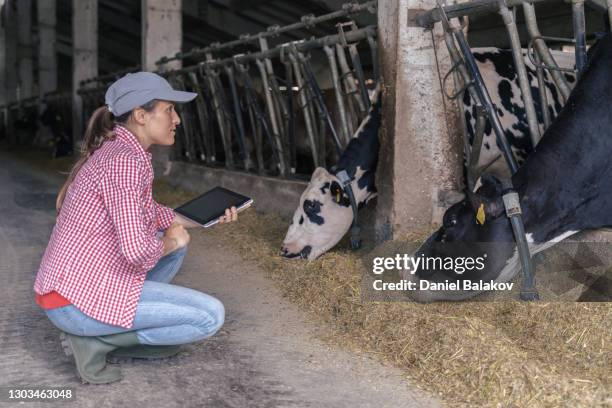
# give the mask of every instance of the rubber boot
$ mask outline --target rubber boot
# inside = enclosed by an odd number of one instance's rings
[[[119,367],[107,366],[106,361],[106,355],[117,347],[104,342],[95,337],[77,336],[62,332],[60,336],[62,346],[66,355],[74,357],[78,375],[84,383],[103,384],[119,381],[123,378]]]
[[[137,335],[135,331],[102,336],[77,336],[66,333],[62,333],[62,344],[67,355],[74,355],[77,370],[83,382],[95,384],[103,384],[118,381],[122,379],[120,368],[106,365],[106,358],[108,353],[121,347],[132,347],[140,344]]]
[[[149,345],[139,345],[137,346],[119,348],[108,354],[107,361],[111,363],[118,363],[124,361],[129,361],[133,359],[145,359],[149,360],[166,358],[171,357],[179,353],[181,347],[177,345],[161,345],[157,346]]]

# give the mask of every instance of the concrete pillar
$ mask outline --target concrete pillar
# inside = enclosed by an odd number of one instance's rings
[[[142,10],[142,69],[146,71],[169,70],[182,67],[181,61],[173,61],[158,67],[155,62],[165,56],[172,56],[181,51],[182,43],[182,0],[142,0],[141,4]],[[153,146],[151,150],[154,159],[163,170],[164,174],[169,174],[171,163],[170,158],[173,147]]]
[[[7,63],[6,54],[6,43],[7,39],[6,32],[6,21],[4,17],[4,10],[7,5],[2,5],[0,8],[0,106],[4,106],[7,102],[6,87],[6,67]]]
[[[17,29],[17,0],[6,0],[3,10],[5,33],[5,62],[6,60],[5,83],[6,94],[5,101],[8,104],[17,100],[18,77],[17,72],[17,40],[18,36]],[[13,124],[16,116],[9,110],[7,109],[5,119],[7,140],[11,143],[16,142]]]
[[[17,13],[17,0],[7,0],[4,5],[5,31],[5,46],[6,52],[5,56],[6,60],[6,99],[7,103],[14,102],[17,98],[17,86],[18,82],[17,69]]]
[[[423,237],[439,222],[453,192],[458,189],[461,176],[461,143],[459,115],[456,106],[441,95],[440,79],[450,68],[450,61],[439,26],[434,30],[435,50],[432,41],[432,34],[409,22],[422,10],[434,8],[435,0],[379,0],[378,9],[379,48],[381,55],[381,70],[384,92],[383,121],[380,133],[381,149],[376,181],[379,194],[377,204],[375,227],[378,241],[389,239],[407,238],[418,239]]]
[[[182,43],[182,0],[142,0],[142,64],[143,70],[150,71],[155,71],[159,68],[155,65],[156,61],[165,56],[171,56],[181,51]],[[180,61],[173,61],[160,68],[165,70],[178,68],[182,67]]]
[[[6,22],[4,18],[4,4],[0,8],[0,141],[6,137],[6,110],[4,107],[7,101],[6,88],[6,62],[7,64],[6,55]]]
[[[82,80],[98,76],[98,46],[97,42],[98,26],[98,5],[97,0],[73,0],[72,5],[73,9],[72,24],[73,58],[72,92],[73,96],[73,151],[77,153],[83,132],[82,103],[81,97],[77,93]]]
[[[37,0],[38,26],[39,39],[38,58],[38,64],[39,68],[38,72],[39,94],[41,97],[46,93],[55,91],[57,88],[57,66],[56,43],[56,0]]]
[[[21,99],[33,96],[33,66],[32,29],[31,25],[32,19],[32,0],[18,0],[17,5],[18,35],[19,82],[19,98]]]

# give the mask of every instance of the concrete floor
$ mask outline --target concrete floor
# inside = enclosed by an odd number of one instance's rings
[[[32,287],[35,275],[54,222],[54,200],[61,178],[31,168],[11,158],[9,154],[0,151],[0,297],[2,304],[0,311],[0,391],[6,394],[6,388],[23,385],[72,387],[77,395],[73,404],[41,402],[28,403],[24,406],[132,407],[438,407],[439,401],[426,396],[407,381],[398,370],[365,356],[347,352],[328,345],[317,339],[317,328],[294,306],[286,301],[258,269],[230,249],[221,247],[204,233],[193,233],[189,253],[175,283],[210,293],[223,301],[227,311],[226,324],[219,334],[206,341],[186,346],[178,356],[164,361],[146,361],[121,364],[125,378],[119,383],[108,385],[83,385],[75,375],[73,360],[61,352],[57,331],[34,302]],[[17,406],[5,400],[7,395],[0,395],[0,406]]]

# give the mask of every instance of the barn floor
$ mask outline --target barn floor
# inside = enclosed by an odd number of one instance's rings
[[[44,171],[15,158],[7,152],[0,152],[0,261],[1,290],[0,329],[2,357],[0,361],[0,389],[5,393],[8,386],[66,386],[75,390],[79,407],[237,407],[435,407],[441,404],[410,383],[402,371],[362,353],[350,352],[320,340],[325,331],[285,298],[256,264],[243,258],[238,249],[224,244],[218,239],[223,233],[223,225],[213,232],[193,231],[189,253],[175,283],[213,294],[224,302],[227,312],[226,324],[220,333],[207,341],[187,346],[177,357],[158,362],[122,363],[125,378],[119,383],[101,386],[82,385],[75,375],[74,362],[60,351],[58,333],[34,302],[32,288],[34,277],[54,222],[54,197],[62,178],[56,171]],[[0,406],[15,406],[4,398],[2,394]],[[64,404],[37,403],[44,407]]]

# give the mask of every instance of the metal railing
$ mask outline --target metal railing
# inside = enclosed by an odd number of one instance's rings
[[[345,4],[341,10],[318,17],[304,16],[300,22],[283,27],[271,27],[260,33],[247,35],[224,44],[215,44],[160,60],[159,64],[178,59],[202,57],[196,64],[175,70],[159,72],[176,88],[199,93],[194,103],[177,106],[183,122],[176,137],[173,159],[285,177],[297,174],[308,175],[315,167],[330,165],[349,141],[369,106],[368,84],[377,80],[378,68],[375,26],[359,27],[352,21],[341,21],[336,25],[337,33],[318,38],[311,38],[269,47],[266,38],[294,30],[308,28],[325,21],[331,21],[361,12],[374,12],[376,2]],[[83,110],[85,117],[104,102],[102,96],[109,82],[117,78],[117,74],[89,79],[82,82],[78,93],[83,99]],[[239,45],[259,41],[260,51],[216,59],[212,52],[231,49]],[[331,87],[329,91],[321,89],[320,78],[330,77]],[[363,65],[362,56],[369,54],[370,59]],[[123,70],[119,75],[135,70]],[[314,60],[319,62],[315,69]]]

